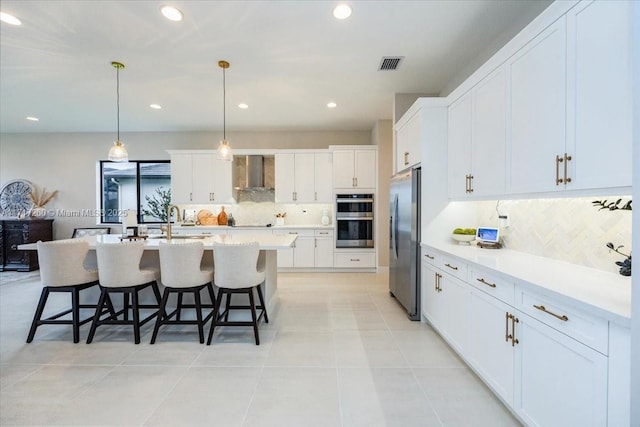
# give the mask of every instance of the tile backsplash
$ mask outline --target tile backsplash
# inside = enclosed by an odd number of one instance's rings
[[[506,228],[500,228],[506,248],[616,273],[620,268],[613,263],[624,260],[622,256],[608,249],[605,244],[612,241],[616,246],[623,245],[621,252],[629,254],[631,250],[632,212],[620,210],[611,211],[605,210],[593,205],[591,201],[604,199],[603,197],[511,200],[477,202],[477,226],[499,227],[498,210],[501,215],[508,214],[510,225]],[[624,203],[632,198],[628,196],[604,197],[611,202],[622,197]]]

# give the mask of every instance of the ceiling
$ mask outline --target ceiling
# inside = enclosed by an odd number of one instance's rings
[[[0,129],[3,133],[26,132],[110,132],[116,130],[116,70],[109,64],[116,59],[127,66],[120,73],[120,131],[220,131],[223,123],[222,69],[216,65],[221,58],[232,64],[226,72],[226,130],[370,130],[378,119],[391,119],[394,93],[444,94],[463,79],[551,3],[546,0],[349,1],[353,10],[351,17],[342,21],[333,18],[332,9],[338,2],[314,0],[284,1],[2,1],[1,9],[22,19],[21,27],[0,23]],[[172,22],[161,16],[160,6],[170,3],[184,13],[183,22]],[[377,71],[383,55],[405,57],[396,71]],[[161,111],[148,108],[153,102],[162,105]],[[330,100],[338,104],[333,110],[325,106]],[[245,111],[237,107],[243,101],[250,106]],[[39,118],[38,123],[26,120],[27,115]]]

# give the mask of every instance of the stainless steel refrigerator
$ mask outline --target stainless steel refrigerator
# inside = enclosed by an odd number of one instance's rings
[[[420,191],[421,169],[417,167],[401,172],[393,176],[390,183],[390,220],[389,285],[390,293],[406,310],[411,320],[420,320],[420,211]]]

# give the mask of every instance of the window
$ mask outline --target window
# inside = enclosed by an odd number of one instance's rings
[[[169,161],[132,161],[124,163],[100,161],[101,223],[121,223],[120,214],[126,210],[132,210],[137,212],[138,223],[157,223],[166,221],[166,205],[171,201],[171,166]]]

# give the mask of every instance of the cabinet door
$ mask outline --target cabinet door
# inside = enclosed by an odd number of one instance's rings
[[[293,253],[294,258],[293,263],[295,268],[313,268],[315,261],[315,238],[306,236],[299,236],[295,243],[294,254]]]
[[[377,163],[375,150],[355,150],[355,186],[359,188],[376,188],[377,184],[376,177]]]
[[[296,153],[294,157],[294,193],[294,201],[298,203],[310,203],[315,201],[315,157],[314,153]]]
[[[513,405],[514,363],[514,348],[511,342],[507,337],[511,325],[506,315],[513,312],[513,308],[495,298],[477,290],[472,290],[470,298],[468,347],[466,357],[469,363],[500,397],[509,405]]]
[[[192,179],[193,175],[192,158],[192,154],[173,154],[171,157],[171,195],[172,203],[176,204],[192,202]]]
[[[508,81],[510,81],[511,120],[510,139],[510,178],[508,190],[513,193],[525,193],[554,191],[564,189],[564,185],[556,182],[556,177],[563,178],[564,164],[557,168],[556,157],[565,155],[566,92],[566,26],[564,16],[528,43],[507,62]]]
[[[214,192],[212,201],[216,203],[233,203],[232,172],[232,161],[226,161],[215,158],[213,161],[213,176],[214,184],[213,188]]]
[[[355,155],[353,150],[338,150],[333,152],[333,184],[334,188],[350,188],[354,187],[355,181],[354,167],[355,163]]]
[[[214,174],[216,158],[216,155],[212,154],[194,154],[192,157],[192,166],[193,170],[192,175],[192,180],[193,184],[192,189],[192,203],[211,203],[214,199],[214,181],[215,179]]]
[[[569,188],[583,189],[632,186],[632,68],[632,15],[633,2],[621,1],[596,1],[581,3],[568,12],[568,68],[569,100],[568,123],[575,123],[575,134],[572,126],[568,126],[568,141],[575,141],[574,173]]]
[[[430,266],[425,262],[422,262],[422,270],[421,279],[422,283],[421,294],[421,301],[422,313],[434,328],[438,329],[440,325],[441,310],[439,294],[439,280],[440,275],[437,269]]]
[[[334,243],[333,238],[329,237],[315,237],[315,268],[332,268],[334,265],[333,260],[334,250]]]
[[[473,132],[471,148],[471,162],[472,166],[471,173],[471,186],[472,194],[477,196],[500,195],[505,194],[506,180],[506,75],[504,67],[500,68],[480,82],[473,90],[473,101],[472,126]]]
[[[396,167],[395,171],[398,172],[420,162],[421,158],[422,112],[418,111],[400,128],[396,134]]]
[[[514,409],[527,425],[548,426],[607,426],[607,357],[521,312],[515,311],[519,321],[516,326],[516,376]]]
[[[275,201],[282,203],[294,203],[295,181],[295,155],[292,153],[275,154]]]
[[[469,299],[469,293],[468,286],[462,281],[447,274],[442,274],[440,281],[440,292],[439,297],[441,304],[442,321],[440,331],[443,337],[457,352],[464,354],[467,346],[468,313]]]
[[[333,195],[332,188],[333,190],[332,171],[332,158],[331,153],[327,152],[325,153],[315,153],[314,158],[315,163],[314,168],[315,194],[314,201],[322,203],[333,203]]]
[[[449,118],[448,123],[449,127],[448,150],[448,187],[449,197],[454,198],[465,198],[468,194],[469,184],[467,176],[471,174],[472,112],[471,93],[467,93],[460,99],[450,106],[448,112]]]

